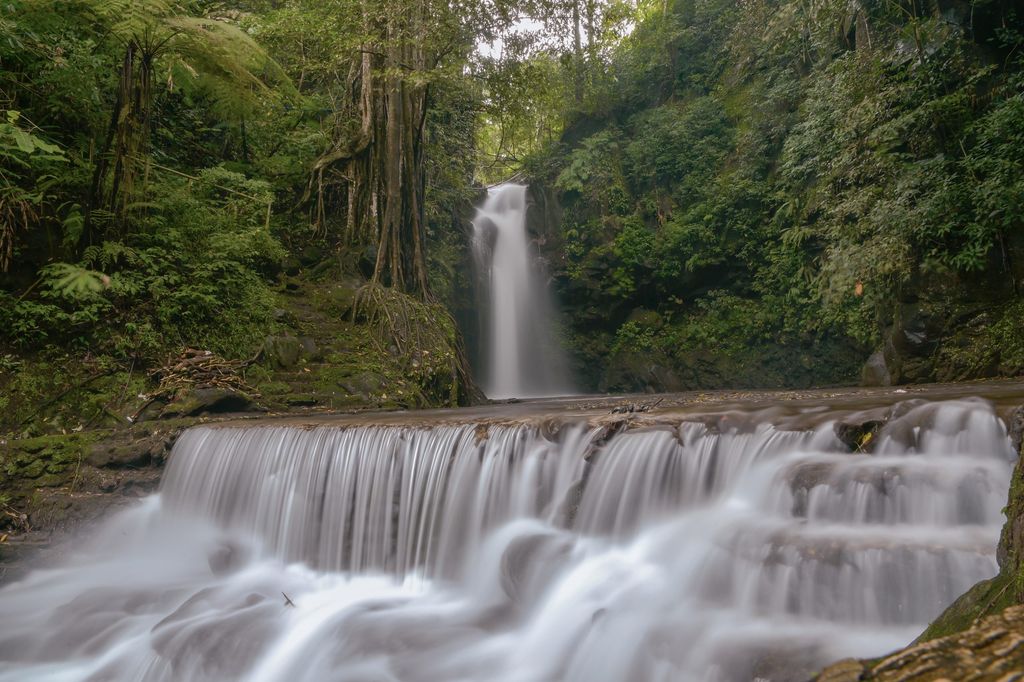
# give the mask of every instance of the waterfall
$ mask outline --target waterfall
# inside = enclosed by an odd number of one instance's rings
[[[484,347],[481,354],[484,359],[483,390],[492,399],[565,395],[571,392],[562,352],[555,341],[553,330],[553,308],[545,284],[544,273],[531,249],[526,228],[526,186],[514,184],[505,184],[490,189],[487,197],[474,220],[474,256],[484,293],[479,297],[489,303],[481,315],[484,321],[481,337]]]
[[[0,592],[0,682],[29,680],[474,681],[804,680],[818,666],[845,656],[876,656],[908,643],[961,592],[997,572],[995,552],[1014,454],[1004,424],[985,400],[950,400],[896,404],[872,454],[851,453],[835,436],[834,423],[849,414],[823,411],[799,431],[768,412],[734,411],[665,419],[634,428],[564,412],[554,417],[354,425],[348,422],[194,427],[177,441],[159,494],[115,517],[57,567],[37,571]]]

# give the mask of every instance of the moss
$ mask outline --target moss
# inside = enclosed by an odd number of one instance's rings
[[[141,401],[137,396],[150,392],[155,385],[146,373],[133,367],[125,367],[110,357],[84,357],[62,354],[50,356],[44,355],[20,358],[16,372],[0,372],[0,404],[7,404],[10,409],[0,410],[0,433],[24,438],[91,428],[105,428],[117,424],[116,414],[130,414]]]
[[[986,616],[999,613],[1016,602],[1015,580],[1004,572],[992,579],[978,583],[959,598],[928,626],[917,641],[922,642],[961,632],[969,628],[978,620]]]
[[[75,471],[86,456],[90,447],[109,432],[91,432],[63,435],[51,435],[19,440],[9,440],[0,452],[0,470],[4,475],[0,483],[0,492],[16,503],[27,499],[36,488],[61,486],[73,479]]]
[[[256,387],[263,396],[275,396],[287,394],[291,391],[291,387],[287,382],[270,380],[256,384]]]
[[[342,319],[350,313],[355,299],[359,283],[354,281],[346,282],[331,282],[311,289],[311,302],[337,319]]]

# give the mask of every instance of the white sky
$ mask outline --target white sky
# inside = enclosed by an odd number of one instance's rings
[[[483,57],[494,58],[500,58],[504,46],[504,42],[500,37],[496,40],[491,42],[478,42],[476,46],[476,52]],[[524,18],[516,21],[509,32],[515,34],[526,34],[535,33],[543,30],[543,23],[531,18]]]

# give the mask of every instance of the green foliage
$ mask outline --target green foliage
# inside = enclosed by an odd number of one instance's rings
[[[376,254],[349,240],[344,192],[351,178],[333,168],[325,175],[323,195],[309,181],[314,162],[360,131],[356,92],[370,26],[385,25],[394,7],[381,3],[287,1],[272,6],[215,5],[167,0],[15,0],[0,7],[0,351],[27,363],[60,357],[72,364],[99,357],[142,374],[184,346],[198,346],[232,358],[253,356],[273,326],[274,291],[284,279],[349,277]],[[463,68],[473,41],[466,29],[497,24],[487,2],[454,11],[438,6],[428,34],[409,37],[430,55],[416,72],[400,74],[409,85],[430,86],[423,147],[426,188],[423,204],[432,282],[449,304],[467,284],[459,279],[463,216],[471,201],[481,92]],[[33,403],[65,386],[60,381],[38,388],[16,382],[13,394],[0,389],[0,401]],[[311,195],[322,200],[326,221],[310,230]],[[421,400],[448,400],[437,390]]]
[[[992,346],[1005,317],[999,312],[1020,278],[1024,116],[1020,16],[1002,3],[980,3],[969,13],[895,3],[825,2],[679,2],[647,5],[635,30],[614,52],[609,68],[618,80],[600,95],[602,104],[568,126],[560,148],[552,146],[527,164],[539,181],[552,183],[563,193],[565,262],[558,280],[577,325],[573,339],[618,330],[606,353],[637,344],[631,316],[639,309],[654,310],[673,323],[653,336],[656,352],[681,364],[699,362],[686,354],[708,346],[723,356],[742,353],[728,337],[793,348],[836,342],[864,356],[880,344],[903,300],[950,294],[926,283],[942,280],[993,301],[968,339],[942,341],[934,362],[965,368],[957,377],[985,375],[1002,357]],[[1015,361],[1000,363],[1000,372],[1017,373]],[[833,382],[854,379],[852,374],[834,374]]]
[[[42,271],[44,280],[53,295],[58,297],[71,299],[78,298],[88,298],[101,291],[109,285],[109,278],[101,273],[66,263],[56,263],[45,267]]]
[[[182,345],[206,348],[230,357],[250,356],[255,351],[269,325],[272,302],[271,292],[261,274],[275,271],[285,251],[262,224],[266,209],[259,203],[270,198],[266,185],[220,169],[207,169],[192,187],[176,179],[158,184],[143,231],[124,242],[108,241],[85,249],[80,264],[56,263],[42,269],[38,296],[17,300],[3,311],[4,341],[27,349],[45,344],[67,343],[124,358],[141,357],[155,360],[172,348]],[[227,191],[245,192],[244,196]]]
[[[711,97],[699,97],[683,108],[669,104],[641,112],[631,122],[631,129],[636,132],[625,150],[626,169],[632,184],[640,191],[659,186],[673,186],[683,202],[692,194],[700,194],[729,150],[728,127],[721,102]]]
[[[5,112],[5,120],[0,122],[0,271],[7,271],[13,257],[18,233],[30,230],[38,220],[40,211],[45,201],[50,198],[54,177],[50,172],[66,161],[63,150],[57,145],[43,139],[23,127],[23,118],[20,111],[9,109]]]
[[[585,139],[578,148],[574,149],[568,156],[566,165],[557,178],[555,186],[561,191],[593,194],[588,190],[598,187],[604,187],[613,182],[620,172],[616,163],[618,152],[618,132],[612,128]]]
[[[654,346],[655,336],[655,330],[643,325],[637,321],[631,320],[626,322],[616,330],[615,339],[610,350],[612,355],[627,351],[632,352],[650,351]]]
[[[451,406],[465,404],[467,397],[461,393],[463,386],[469,385],[465,374],[468,370],[460,351],[455,322],[447,311],[437,304],[425,303],[394,289],[370,282],[358,291],[353,306],[353,316],[358,320],[363,320],[373,329],[378,348],[383,353],[391,353],[401,359],[405,377],[416,395],[410,396],[421,405],[439,404]]]

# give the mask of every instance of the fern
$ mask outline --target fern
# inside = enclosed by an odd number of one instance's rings
[[[101,244],[88,247],[83,254],[82,262],[90,265],[97,266],[103,269],[109,269],[115,265],[121,265],[134,266],[140,264],[141,258],[138,251],[119,242],[108,241]]]
[[[54,263],[43,268],[42,273],[50,290],[59,296],[70,298],[83,298],[92,296],[104,290],[109,284],[109,277],[102,273],[66,263]]]

